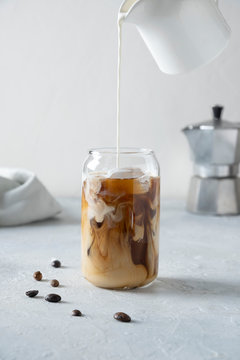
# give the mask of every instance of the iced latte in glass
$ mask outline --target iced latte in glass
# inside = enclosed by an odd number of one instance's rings
[[[113,289],[132,288],[146,285],[150,283],[157,277],[158,268],[160,201],[160,186],[159,167],[153,152],[145,149],[121,149],[119,155],[119,165],[116,169],[116,154],[115,149],[97,149],[91,151],[84,165],[82,193],[82,269],[84,277],[96,286]]]

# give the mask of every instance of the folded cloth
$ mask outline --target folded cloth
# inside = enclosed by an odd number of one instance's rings
[[[12,226],[24,224],[39,220],[47,219],[56,215],[61,211],[61,207],[38,179],[34,173],[23,169],[18,169],[0,168],[0,226]]]

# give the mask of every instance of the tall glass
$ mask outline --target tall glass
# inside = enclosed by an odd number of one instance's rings
[[[157,277],[158,269],[159,237],[160,202],[160,187],[159,166],[156,158],[152,150],[133,148],[121,148],[118,155],[115,148],[91,149],[83,167],[82,202],[82,270],[84,277],[96,286],[113,289],[132,288],[146,285],[150,283]]]

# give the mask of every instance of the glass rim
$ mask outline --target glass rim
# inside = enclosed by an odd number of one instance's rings
[[[128,147],[120,147],[119,152],[119,154],[116,147],[100,147],[98,148],[93,148],[89,149],[89,153],[90,155],[94,154],[117,155],[117,154],[122,155],[153,155],[154,153],[154,151],[153,150],[148,148]]]

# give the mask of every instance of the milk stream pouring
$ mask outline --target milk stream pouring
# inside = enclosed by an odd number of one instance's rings
[[[230,29],[220,11],[216,0],[126,0],[122,4],[119,10],[118,17],[118,59],[117,112],[117,168],[119,164],[120,130],[120,92],[122,33],[122,26],[124,22],[135,24],[140,34],[149,50],[156,62],[160,70],[168,74],[179,74],[196,68],[209,62],[219,55],[226,46],[230,37]]]
[[[119,168],[119,160],[120,138],[120,98],[121,92],[120,94],[121,84],[121,69],[122,47],[122,26],[125,19],[130,9],[137,1],[138,0],[126,0],[122,5],[119,11],[118,16],[118,60],[117,81],[117,158],[116,167]]]

